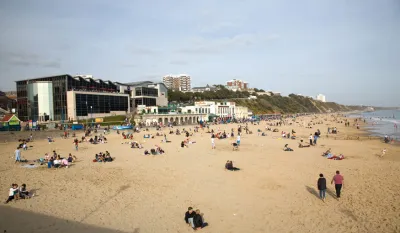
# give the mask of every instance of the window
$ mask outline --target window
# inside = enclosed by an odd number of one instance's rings
[[[75,99],[76,103],[76,112],[77,116],[87,116],[93,113],[109,113],[112,111],[128,111],[129,101],[127,96],[102,95],[90,94],[77,94]]]

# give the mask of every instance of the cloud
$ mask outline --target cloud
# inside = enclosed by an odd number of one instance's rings
[[[4,62],[10,65],[16,66],[31,67],[56,68],[60,68],[61,66],[61,60],[59,59],[45,59],[36,54],[32,53],[23,53],[9,52],[7,53],[2,53],[1,58]]]
[[[170,61],[169,64],[174,65],[186,65],[190,64],[186,61],[180,60],[173,60],[175,61]]]
[[[279,38],[279,35],[275,34],[266,35],[258,34],[239,34],[232,37],[226,37],[214,39],[196,38],[193,41],[192,45],[177,50],[178,53],[193,54],[213,54],[220,53],[229,49],[234,49],[240,47],[252,46],[258,44],[264,43],[268,41],[274,40]]]

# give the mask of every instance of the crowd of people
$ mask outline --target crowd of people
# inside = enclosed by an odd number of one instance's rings
[[[115,158],[112,158],[109,152],[108,151],[104,152],[106,153],[100,152],[96,154],[95,155],[95,160],[94,158],[93,162],[111,162],[115,160]]]
[[[222,140],[223,139],[231,138],[235,141],[231,143],[234,150],[239,148],[241,144],[241,140],[242,130],[251,135],[247,122],[245,126],[238,126],[235,140],[235,130],[233,129],[229,132],[211,129],[207,126],[207,132],[211,134],[211,148],[216,150],[216,139]],[[49,168],[57,168],[64,167],[68,168],[70,164],[74,162],[77,158],[71,154],[66,158],[62,157],[54,151],[52,157],[46,153],[44,157],[39,159],[41,163],[47,163]],[[187,225],[196,230],[199,230],[209,225],[204,221],[204,217],[198,208],[195,212],[192,207],[189,207],[184,219]],[[9,192],[9,196],[5,203],[7,203],[13,200],[26,199],[31,197],[30,193],[26,189],[25,183],[19,189],[17,184],[12,184]],[[172,130],[172,125],[168,134],[182,135],[186,138],[181,141],[181,148],[187,147],[191,144],[197,143],[189,138],[199,131],[199,126],[194,127],[193,133],[191,127],[189,130],[181,129]],[[156,145],[149,150],[144,148],[142,144],[136,141],[128,142],[132,148],[144,149],[144,155],[160,155],[166,153],[160,146]],[[332,179],[331,183],[335,185],[336,195],[337,199],[340,199],[344,181],[344,179],[338,170]],[[326,180],[323,174],[320,174],[317,182],[317,186],[319,191],[319,196],[324,202],[326,199],[326,193],[327,187]],[[299,148],[303,148],[317,145],[317,142],[320,137],[321,133],[318,129],[314,134],[310,134],[309,139],[309,144],[304,143],[302,138],[299,144]],[[93,162],[111,162],[115,160],[108,151],[96,153]],[[27,141],[23,141],[18,147],[15,153],[16,162],[21,161],[21,153],[19,149],[27,150]],[[143,138],[148,139],[153,139],[156,137],[164,137],[163,142],[169,142],[163,132],[157,132],[156,135],[147,133],[143,134]],[[341,160],[345,157],[341,154],[337,156],[332,154],[330,147],[322,156],[334,160]],[[92,144],[103,143],[107,142],[107,138],[101,135],[87,140]],[[296,132],[292,129],[291,133],[289,132],[281,131],[282,138],[291,139],[296,139]],[[234,166],[232,160],[227,160],[224,168],[228,171],[239,171],[240,169]],[[128,133],[122,132],[123,139],[133,140],[134,136],[133,133]],[[291,125],[285,121],[277,121],[279,122],[267,124],[271,126]],[[80,143],[86,141],[86,137],[82,137],[82,142],[75,138],[73,142],[77,151]],[[328,128],[328,134],[337,134],[337,127],[332,128]],[[295,151],[285,143],[283,151]],[[257,135],[266,136],[268,135],[259,129]],[[272,131],[271,127],[266,127],[266,131]],[[386,149],[382,152],[382,156],[386,153]],[[273,131],[279,133],[278,129]],[[141,132],[138,128],[137,132]]]

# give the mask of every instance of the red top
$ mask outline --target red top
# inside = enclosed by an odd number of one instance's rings
[[[344,179],[342,175],[338,174],[336,174],[333,178],[335,184],[342,184]]]

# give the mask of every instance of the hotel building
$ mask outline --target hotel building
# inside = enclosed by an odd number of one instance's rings
[[[191,78],[190,76],[185,74],[180,74],[182,75],[168,75],[163,77],[163,82],[166,86],[169,89],[183,91],[191,91]]]

